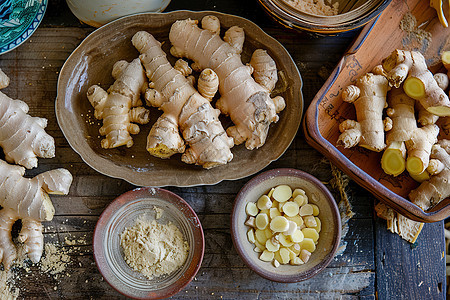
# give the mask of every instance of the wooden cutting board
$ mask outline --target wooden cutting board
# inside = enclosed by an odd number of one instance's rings
[[[415,50],[424,54],[430,69],[434,72],[444,68],[440,62],[440,54],[445,50],[450,50],[450,29],[443,27],[440,23],[435,10],[429,7],[429,1],[425,0],[393,0],[376,21],[366,26],[313,100],[306,113],[304,123],[305,134],[308,142],[335,163],[361,185],[370,191],[378,198],[412,219],[429,222],[438,221],[450,216],[450,207],[447,199],[429,212],[425,212],[406,199],[409,192],[419,185],[405,172],[396,177],[385,174],[381,168],[381,159],[382,153],[373,152],[360,147],[345,149],[335,146],[340,133],[338,129],[339,123],[347,119],[355,119],[355,110],[352,104],[344,103],[341,98],[342,90],[348,85],[354,83],[358,77],[370,71],[395,49]],[[448,3],[444,11],[449,12]]]

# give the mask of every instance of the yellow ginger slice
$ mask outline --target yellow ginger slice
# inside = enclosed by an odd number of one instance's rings
[[[169,38],[173,46],[171,52],[177,56],[183,56],[194,61],[202,69],[209,68],[215,71],[219,78],[219,90],[221,97],[216,104],[223,114],[229,115],[235,126],[228,127],[227,132],[234,140],[235,144],[245,143],[246,148],[250,150],[261,147],[265,142],[270,124],[278,121],[277,111],[284,107],[284,100],[277,98],[277,106],[270,97],[269,91],[254,80],[251,74],[253,68],[243,65],[239,52],[243,42],[242,29],[230,28],[233,32],[224,34],[229,43],[222,40],[219,35],[212,33],[197,26],[197,21],[188,19],[175,22],[172,26],[169,34]]]
[[[388,89],[388,82],[384,76],[367,73],[359,78],[355,85],[351,85],[345,88],[341,96],[345,102],[353,103],[356,110],[357,121],[353,120],[346,120],[339,125],[339,129],[341,133],[336,144],[345,148],[349,148],[358,145],[373,151],[379,152],[385,148],[384,136],[385,126],[382,116],[384,108],[386,104],[386,97]]]
[[[397,176],[401,174],[405,170],[406,166],[406,148],[404,142],[391,142],[388,146],[384,151],[381,161],[381,166],[385,173],[393,176]]]
[[[0,92],[0,147],[2,147],[5,155],[5,159],[10,163],[15,163],[23,166],[28,169],[37,167],[38,160],[37,157],[48,158],[54,157],[55,151],[54,139],[43,130],[47,125],[47,118],[32,117],[27,114],[29,109],[28,105],[24,102],[19,100],[14,100]],[[9,84],[9,78],[2,72],[0,72],[0,88],[5,87]]]
[[[437,137],[439,133],[439,128],[436,124],[432,124],[419,128],[417,128],[411,138],[411,139],[405,142],[406,147],[408,150],[408,157],[406,163],[406,168],[410,174],[416,175],[420,174],[425,171],[428,166],[430,158],[430,154],[433,146],[437,141]]]
[[[383,60],[383,67],[388,72],[387,77],[391,86],[400,87],[400,84],[403,83],[403,89],[408,96],[419,101],[424,108],[431,113],[440,116],[450,116],[450,101],[447,95],[438,85],[432,74],[428,69],[425,59],[421,53],[414,51],[397,50],[392,52],[388,57]]]
[[[292,189],[287,185],[278,185],[274,190],[272,196],[275,200],[282,203],[285,202],[291,198],[292,194]]]
[[[54,208],[50,199],[47,193],[60,194],[67,194],[72,181],[72,177],[68,170],[62,169],[57,169],[45,172],[30,179],[23,177],[25,170],[23,167],[8,164],[0,159],[0,204],[3,208],[0,212],[0,262],[2,262],[7,270],[10,266],[17,256],[16,249],[11,238],[11,229],[14,222],[19,219],[22,219],[22,229],[19,235],[19,241],[25,243],[25,250],[29,257],[34,262],[38,262],[42,254],[43,246],[43,238],[41,221],[48,221],[52,219],[54,214]]]
[[[103,125],[100,129],[100,135],[105,136],[101,143],[102,148],[106,149],[119,147],[125,145],[130,148],[133,144],[131,134],[137,134],[140,130],[138,125],[132,123],[145,124],[149,122],[149,111],[142,107],[142,103],[140,99],[140,95],[146,85],[146,80],[144,70],[138,58],[129,63],[125,61],[118,61],[114,65],[112,74],[115,80],[114,84],[106,91],[97,85],[93,85],[88,89],[87,94],[88,99],[95,110],[94,114],[96,118],[103,121]]]
[[[155,91],[152,98],[146,99],[149,104],[159,108],[164,112],[152,128],[147,140],[147,150],[153,155],[157,155],[160,147],[168,148],[163,157],[167,158],[176,153],[183,153],[182,162],[200,165],[207,169],[225,164],[231,160],[233,156],[230,149],[233,145],[233,140],[228,137],[218,118],[220,112],[212,107],[208,100],[201,96],[181,73],[174,69],[166,58],[166,54],[161,48],[161,44],[149,33],[141,31],[133,36],[132,43],[141,54],[140,58]],[[185,150],[183,139],[189,147]],[[179,133],[181,131],[183,140]]]

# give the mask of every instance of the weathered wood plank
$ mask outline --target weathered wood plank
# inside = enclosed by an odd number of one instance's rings
[[[394,297],[397,299],[445,299],[446,292],[445,287],[445,266],[443,222],[439,222],[431,224],[425,224],[421,233],[417,241],[416,247],[403,240],[397,235],[387,233],[385,221],[377,219],[376,224],[376,254],[377,284],[376,288],[378,292],[379,299],[391,299]]]

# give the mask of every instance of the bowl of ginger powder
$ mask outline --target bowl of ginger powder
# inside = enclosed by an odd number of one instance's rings
[[[190,206],[182,198],[167,190],[158,188],[138,188],[122,195],[115,199],[103,212],[97,224],[94,234],[94,255],[97,266],[105,279],[114,289],[126,296],[137,299],[157,299],[170,297],[180,291],[194,278],[200,267],[204,252],[204,235],[199,219]]]

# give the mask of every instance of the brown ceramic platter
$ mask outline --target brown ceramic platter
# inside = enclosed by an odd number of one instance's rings
[[[307,173],[295,169],[283,168],[281,169],[275,169],[264,172],[251,179],[240,191],[236,197],[231,218],[232,220],[231,229],[234,246],[241,257],[248,267],[261,276],[267,279],[279,282],[298,282],[313,277],[324,269],[334,257],[340,242],[341,228],[340,215],[335,200],[326,187],[316,178]],[[305,264],[296,266],[292,265],[282,265],[275,267],[272,263],[263,261],[259,259],[260,253],[254,252],[255,245],[250,243],[247,238],[247,232],[249,227],[244,224],[247,218],[245,208],[248,202],[256,202],[260,196],[267,193],[271,188],[283,184],[288,184],[292,189],[301,188],[305,190],[309,202],[317,205],[320,209],[319,217],[321,221],[322,227],[316,249],[312,254],[310,260]]]
[[[274,39],[265,33],[255,24],[243,18],[211,11],[200,12],[184,11],[176,11],[162,14],[152,13],[137,14],[119,19],[98,29],[88,36],[69,57],[60,72],[56,105],[57,120],[68,142],[87,164],[99,172],[112,177],[121,178],[133,184],[141,186],[189,186],[218,183],[223,180],[231,180],[246,177],[259,171],[283,154],[294,138],[299,127],[303,109],[302,81],[296,65],[284,47]],[[159,41],[164,42],[163,47],[167,54],[170,47],[168,35],[171,26],[174,21],[188,18],[200,20],[204,15],[214,15],[219,18],[223,28],[228,28],[236,24],[244,29],[246,36],[242,58],[244,63],[248,62],[253,51],[258,48],[266,49],[276,62],[279,71],[284,74],[285,80],[276,87],[285,90],[279,93],[286,99],[287,108],[281,113],[279,122],[271,125],[265,145],[258,149],[249,152],[243,145],[235,146],[232,150],[234,157],[232,161],[226,165],[207,170],[198,166],[183,164],[178,154],[166,160],[153,157],[145,149],[147,135],[152,125],[161,112],[151,107],[152,120],[149,124],[140,126],[142,133],[133,136],[134,144],[131,148],[122,147],[104,150],[100,146],[99,130],[101,123],[94,118],[93,111],[86,96],[87,89],[93,84],[101,83],[101,87],[108,88],[113,82],[111,72],[113,64],[118,60],[124,59],[130,61],[139,55],[131,43],[131,38],[137,31],[146,30],[155,36]],[[222,119],[225,128],[231,124],[227,118]],[[169,59],[173,64],[176,60],[169,55]]]
[[[395,49],[417,50],[423,53],[431,70],[435,72],[442,68],[440,61],[440,53],[444,50],[450,50],[450,29],[442,26],[439,22],[435,10],[429,7],[429,1],[407,0],[393,0],[376,22],[370,24],[365,27],[353,45],[341,60],[327,81],[313,100],[306,113],[303,126],[307,142],[318,150],[343,170],[359,184],[371,192],[380,200],[406,216],[418,221],[432,222],[442,220],[450,215],[449,199],[445,200],[429,211],[425,212],[410,202],[407,197],[410,191],[419,185],[405,172],[397,177],[386,175],[381,168],[381,153],[372,152],[359,147],[348,149],[339,148],[335,146],[339,135],[338,124],[346,119],[355,119],[355,111],[353,105],[342,102],[340,95],[343,88],[352,83],[360,76],[368,72]],[[399,25],[404,15],[409,12],[417,19],[417,26],[431,34],[431,40],[419,41],[412,33],[401,29]]]

